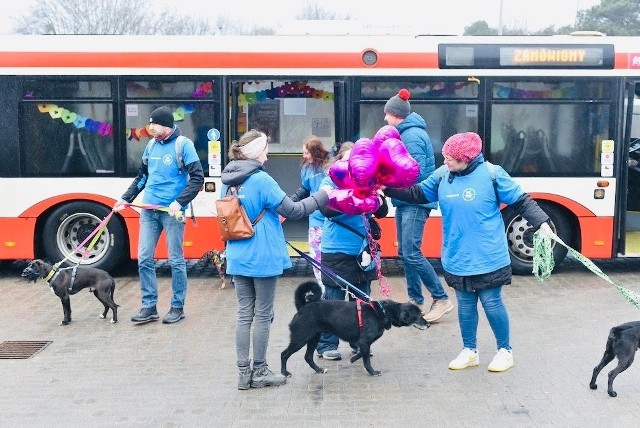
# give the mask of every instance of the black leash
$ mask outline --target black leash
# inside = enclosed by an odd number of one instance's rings
[[[357,298],[370,304],[374,304],[384,315],[384,309],[380,303],[371,299],[371,297],[361,290],[359,289],[343,278],[330,268],[314,259],[294,246],[288,241],[285,242],[302,257],[326,275],[345,291],[353,295]]]

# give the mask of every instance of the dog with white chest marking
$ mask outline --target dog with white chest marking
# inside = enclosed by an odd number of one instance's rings
[[[361,358],[365,368],[370,375],[379,376],[381,371],[374,370],[371,365],[370,346],[393,326],[398,327],[410,326],[416,324],[426,327],[431,326],[422,316],[420,308],[410,303],[400,303],[388,300],[366,302],[361,300],[351,301],[321,300],[322,290],[316,281],[308,281],[299,285],[294,294],[295,304],[297,311],[289,325],[290,333],[290,344],[281,354],[281,373],[286,376],[291,376],[286,367],[288,358],[307,344],[304,360],[318,373],[324,373],[326,370],[318,366],[314,361],[314,353],[322,332],[331,333],[350,344],[357,352],[350,358],[351,364]]]
[[[85,288],[89,289],[104,306],[104,310],[100,317],[106,318],[108,311],[112,310],[112,323],[117,323],[117,305],[113,299],[115,288],[115,280],[106,272],[97,268],[85,267],[56,268],[52,265],[40,259],[35,259],[28,264],[20,276],[26,280],[35,282],[39,279],[45,279],[53,293],[60,298],[63,309],[63,319],[59,325],[67,325],[71,320],[70,296]]]

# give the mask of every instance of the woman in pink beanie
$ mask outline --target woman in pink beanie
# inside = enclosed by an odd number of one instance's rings
[[[464,350],[449,364],[449,369],[458,370],[479,365],[479,355],[477,350],[478,300],[480,301],[496,339],[498,351],[488,367],[488,371],[501,372],[513,367],[513,357],[510,344],[508,314],[501,296],[502,286],[510,284],[512,275],[507,241],[499,204],[505,204],[512,207],[536,228],[551,230],[547,223],[549,218],[536,203],[508,174],[502,167],[485,162],[482,153],[482,141],[478,134],[471,132],[452,135],[443,145],[444,164],[423,181],[406,189],[385,189],[386,196],[414,203],[439,202],[443,221],[443,242],[441,259],[446,283],[455,290],[458,303],[458,316]]]

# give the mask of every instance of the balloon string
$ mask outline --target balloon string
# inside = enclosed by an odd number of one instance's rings
[[[391,289],[388,282],[387,278],[382,274],[381,263],[381,255],[380,246],[372,236],[368,219],[365,214],[362,214],[363,222],[365,226],[366,233],[366,237],[368,242],[371,255],[375,263],[376,267],[377,281],[378,279],[380,293],[386,298],[391,298]]]

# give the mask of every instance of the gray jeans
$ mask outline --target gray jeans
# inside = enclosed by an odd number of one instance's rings
[[[253,358],[254,364],[266,364],[266,355],[271,324],[274,316],[273,307],[277,277],[256,278],[234,275],[233,280],[235,287],[238,304],[236,330],[237,365],[244,368],[250,364],[251,326],[255,322],[253,333]]]

